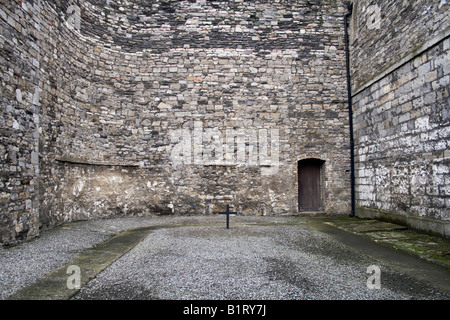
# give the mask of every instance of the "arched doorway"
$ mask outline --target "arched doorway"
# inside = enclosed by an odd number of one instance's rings
[[[311,212],[323,211],[322,182],[322,172],[325,161],[311,158],[298,161],[298,204],[299,212]]]

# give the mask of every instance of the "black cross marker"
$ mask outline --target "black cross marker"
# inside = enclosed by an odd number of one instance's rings
[[[236,212],[230,212],[229,209],[229,205],[227,205],[227,207],[226,212],[219,212],[219,214],[226,214],[227,218],[226,221],[227,225],[227,229],[229,229],[229,215],[232,214],[236,215],[238,213]]]

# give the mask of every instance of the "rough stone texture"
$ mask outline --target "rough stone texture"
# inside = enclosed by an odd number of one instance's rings
[[[449,63],[449,53],[450,41],[448,37],[449,20],[448,15],[449,5],[444,1],[439,2],[417,1],[405,3],[391,1],[387,2],[371,1],[370,5],[377,2],[380,10],[380,28],[371,28],[362,20],[364,8],[368,8],[369,1],[359,1],[353,20],[353,36],[358,38],[352,42],[352,60],[355,95],[353,99],[355,130],[356,162],[356,182],[357,203],[363,211],[367,208],[443,221],[450,221],[450,193],[450,157],[448,141],[450,140],[449,91],[450,74]],[[388,68],[396,64],[400,64],[391,70]],[[407,33],[408,37],[401,36],[403,32]]]
[[[0,9],[1,127],[0,234],[2,243],[10,243],[37,235],[39,230],[69,221],[119,215],[180,214],[209,214],[230,204],[233,209],[251,215],[276,215],[298,213],[297,165],[299,160],[316,158],[324,161],[321,196],[325,213],[348,214],[350,202],[349,132],[345,83],[344,16],[347,11],[344,1],[221,1],[199,0],[172,1],[110,0],[70,1],[2,1]],[[400,211],[448,220],[448,88],[448,40],[440,42],[425,52],[422,46],[448,28],[447,1],[382,2],[361,0],[356,3],[352,23],[352,72],[355,106],[357,169],[359,206]],[[377,82],[373,78],[412,53],[415,57]]]
[[[36,235],[39,227],[50,227],[66,221],[120,214],[208,214],[224,207],[225,203],[246,214],[289,214],[298,210],[297,161],[307,158],[319,158],[325,161],[322,196],[326,213],[345,213],[349,208],[348,120],[345,101],[343,27],[345,8],[340,1],[322,1],[319,5],[304,1],[151,1],[40,1],[19,1],[1,7],[2,50],[17,50],[14,60],[6,60],[2,54],[2,67],[6,70],[26,65],[33,71],[25,96],[38,104],[38,109],[30,100],[22,122],[29,126],[27,148],[19,148],[27,164],[35,170],[29,175],[33,191],[23,197],[22,203],[28,199],[31,222],[23,230]],[[14,216],[21,210],[9,200],[23,193],[15,184],[23,180],[8,164],[2,171],[2,196],[2,206],[10,208],[8,212],[2,211],[4,242],[14,241],[16,234],[8,234],[21,220]],[[17,105],[15,79],[3,79],[3,105]],[[242,138],[240,146],[231,146],[230,158],[223,156],[217,146],[224,146],[231,129]],[[14,130],[21,118],[8,116],[8,108],[2,114],[7,130]],[[26,141],[11,135],[11,148],[16,148]],[[187,150],[183,145],[186,134],[192,138]],[[27,72],[16,70],[17,77],[26,77]],[[203,147],[203,157],[198,159],[198,146]],[[203,141],[195,140],[199,131]],[[27,14],[31,19],[20,19]]]
[[[40,58],[39,35],[34,26],[40,23],[39,5],[29,3],[24,7],[19,9],[16,2],[2,1],[0,8],[0,98],[1,107],[0,118],[0,242],[8,242],[15,239],[22,240],[34,235],[38,232],[39,205],[38,200],[39,146],[39,126],[40,102],[39,97],[40,75]]]
[[[351,34],[352,46],[351,50],[352,60],[352,81],[354,89],[362,87],[377,75],[408,55],[416,53],[430,39],[449,28],[450,24],[448,17],[448,1],[406,0],[396,1],[374,0],[359,0],[354,2],[354,10],[351,20],[352,30]]]

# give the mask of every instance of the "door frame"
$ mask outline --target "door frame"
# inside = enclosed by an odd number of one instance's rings
[[[297,160],[297,200],[298,198],[297,208],[298,212],[324,212],[325,208],[324,193],[324,181],[325,165],[326,161],[319,158],[306,158]],[[302,163],[307,163],[307,162],[316,164],[319,168],[319,200],[320,204],[318,210],[302,210],[301,208],[300,185],[300,167]]]

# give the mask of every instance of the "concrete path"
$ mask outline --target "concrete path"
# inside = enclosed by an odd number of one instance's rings
[[[221,216],[202,217],[172,217],[126,218],[71,223],[47,232],[33,241],[0,251],[0,291],[2,299],[60,299],[125,299],[174,299],[178,300],[215,299],[227,300],[254,299],[309,300],[342,299],[369,300],[406,299],[450,299],[450,274],[448,265],[449,241],[415,233],[400,226],[371,220],[349,219],[323,219],[288,217],[231,217],[230,230],[225,229],[225,219]],[[408,251],[408,245],[419,240]],[[428,250],[419,250],[419,244]]]

